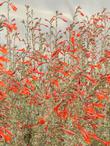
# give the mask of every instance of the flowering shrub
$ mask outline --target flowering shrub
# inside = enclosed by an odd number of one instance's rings
[[[77,7],[73,17],[73,21],[70,25],[63,15],[57,11],[55,15],[49,20],[34,17],[34,13],[28,5],[26,5],[26,20],[22,21],[24,28],[24,35],[19,31],[15,19],[9,17],[10,10],[17,12],[17,8],[10,0],[0,3],[1,8],[7,4],[8,12],[7,16],[0,14],[0,33],[5,35],[4,42],[0,44],[0,120],[0,144],[1,146],[5,144],[12,146],[64,146],[89,146],[87,145],[96,146],[110,146],[110,48],[109,50],[110,44],[110,13],[105,9],[89,18],[83,13],[80,7]],[[59,21],[62,21],[69,24],[64,30],[59,30]]]

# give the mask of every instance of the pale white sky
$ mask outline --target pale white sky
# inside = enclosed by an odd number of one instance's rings
[[[90,16],[95,13],[96,13],[104,8],[110,9],[110,0],[12,0],[13,3],[18,7],[18,11],[14,13],[13,11],[11,14],[11,16],[15,18],[16,18],[17,23],[20,27],[21,29],[22,25],[19,22],[25,18],[25,2],[31,6],[34,10],[35,17],[47,18],[51,18],[55,13],[56,10],[63,13],[66,18],[67,18],[69,22],[72,22],[72,14],[77,6],[81,6],[83,12],[89,16]],[[5,5],[4,7],[0,7],[0,14],[2,13],[6,14],[6,12]],[[61,26],[63,25],[61,24],[60,24]]]
[[[23,6],[25,2],[25,1],[32,6],[39,16],[43,17],[43,16],[47,17],[51,15],[57,10],[58,10],[71,17],[72,10],[74,10],[76,6],[80,5],[82,8],[87,14],[88,15],[90,15],[102,9],[102,8],[106,8],[110,9],[110,3],[109,5],[110,1],[108,0],[14,0],[14,2],[20,6]]]
[[[86,14],[90,16],[90,15],[95,13],[103,9],[104,8],[110,9],[110,1],[108,0],[12,0],[17,6],[18,7],[18,11],[15,13],[10,14],[18,19],[16,20],[22,20],[25,16],[25,11],[24,6],[25,2],[30,5],[34,10],[36,16],[43,18],[48,18],[52,17],[55,13],[56,9],[57,10],[61,12],[71,21],[72,19],[72,12],[73,14],[75,9],[79,4],[83,10]],[[0,13],[1,11],[5,13],[6,13],[5,6],[4,9],[2,7],[2,11],[0,8]]]

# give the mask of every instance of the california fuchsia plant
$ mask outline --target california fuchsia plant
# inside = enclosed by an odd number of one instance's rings
[[[49,20],[36,17],[33,10],[27,5],[25,5],[26,11],[26,18],[22,21],[23,31],[19,29],[15,19],[10,17],[10,12],[16,13],[18,8],[15,5],[11,0],[7,0],[0,3],[0,10],[7,6],[7,14],[5,15],[0,14],[0,36],[4,40],[0,44],[0,146],[69,146],[110,146],[110,48],[110,13],[105,9],[91,16],[90,18],[83,13],[80,7],[77,7],[73,17],[73,22],[69,23],[62,13],[56,11],[55,15]],[[63,30],[60,29],[59,24],[61,21],[69,25]]]

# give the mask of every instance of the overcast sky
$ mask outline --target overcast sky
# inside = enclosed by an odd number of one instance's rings
[[[72,10],[74,10],[76,6],[80,5],[85,12],[89,15],[90,15],[102,9],[102,8],[106,8],[110,9],[110,3],[109,5],[110,1],[108,0],[14,0],[14,1],[18,6],[19,7],[22,9],[23,4],[24,6],[25,1],[33,7],[36,12],[37,10],[37,14],[42,17],[43,16],[47,17],[51,15],[57,10],[58,10],[66,14],[66,15],[71,16]]]
[[[110,9],[110,3],[109,5],[110,1],[108,0],[11,0],[17,5],[18,9],[18,10],[16,14],[12,13],[12,15],[16,15],[17,19],[23,19],[25,17],[25,13],[23,12],[25,12],[24,7],[25,2],[30,5],[34,9],[35,15],[40,17],[45,18],[45,17],[50,18],[55,12],[57,10],[63,13],[67,18],[71,20],[72,18],[72,14],[77,6],[81,6],[81,7],[86,14],[90,16],[90,15],[95,13],[99,11],[104,8]],[[6,14],[6,11],[4,7],[4,11]]]
[[[18,7],[18,11],[15,13],[13,13],[12,11],[11,16],[16,18],[17,21],[20,21],[24,19],[25,17],[25,8],[24,6],[26,2],[28,4],[34,9],[35,17],[47,18],[51,18],[54,15],[56,10],[57,10],[63,13],[66,18],[71,22],[72,20],[72,14],[77,6],[81,6],[83,12],[89,16],[90,16],[95,13],[103,9],[104,8],[110,9],[110,0],[12,0],[14,4]],[[6,11],[5,7],[0,9],[0,13],[6,13]]]
[[[25,6],[24,8],[25,3],[29,4],[34,10],[35,17],[47,18],[51,18],[55,13],[56,9],[57,10],[63,13],[66,17],[70,23],[72,20],[72,14],[77,6],[81,6],[83,12],[89,16],[91,16],[93,14],[98,12],[104,8],[110,9],[110,0],[12,0],[12,2],[16,5],[18,9],[16,13],[12,12],[11,15],[12,17],[16,18],[17,23],[20,27],[22,30],[22,26],[19,22],[23,20],[25,17]],[[0,7],[0,14],[4,13],[5,15],[7,11],[6,12],[5,5],[4,7]],[[1,3],[2,0],[0,0]],[[62,24],[59,25],[62,26]]]

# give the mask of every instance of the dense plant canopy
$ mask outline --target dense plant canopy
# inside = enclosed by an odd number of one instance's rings
[[[110,146],[110,13],[105,9],[91,16],[90,18],[83,13],[80,7],[77,7],[73,17],[73,21],[70,25],[61,12],[56,11],[56,14],[50,20],[46,19],[37,18],[30,6],[25,5],[26,11],[26,18],[22,21],[23,31],[19,29],[15,19],[10,17],[10,12],[16,13],[17,9],[18,9],[12,1],[8,0],[0,3],[0,10],[7,6],[7,15],[0,14],[0,37],[4,40],[0,45],[0,146],[53,146]],[[68,24],[62,31],[59,26],[61,21]]]

